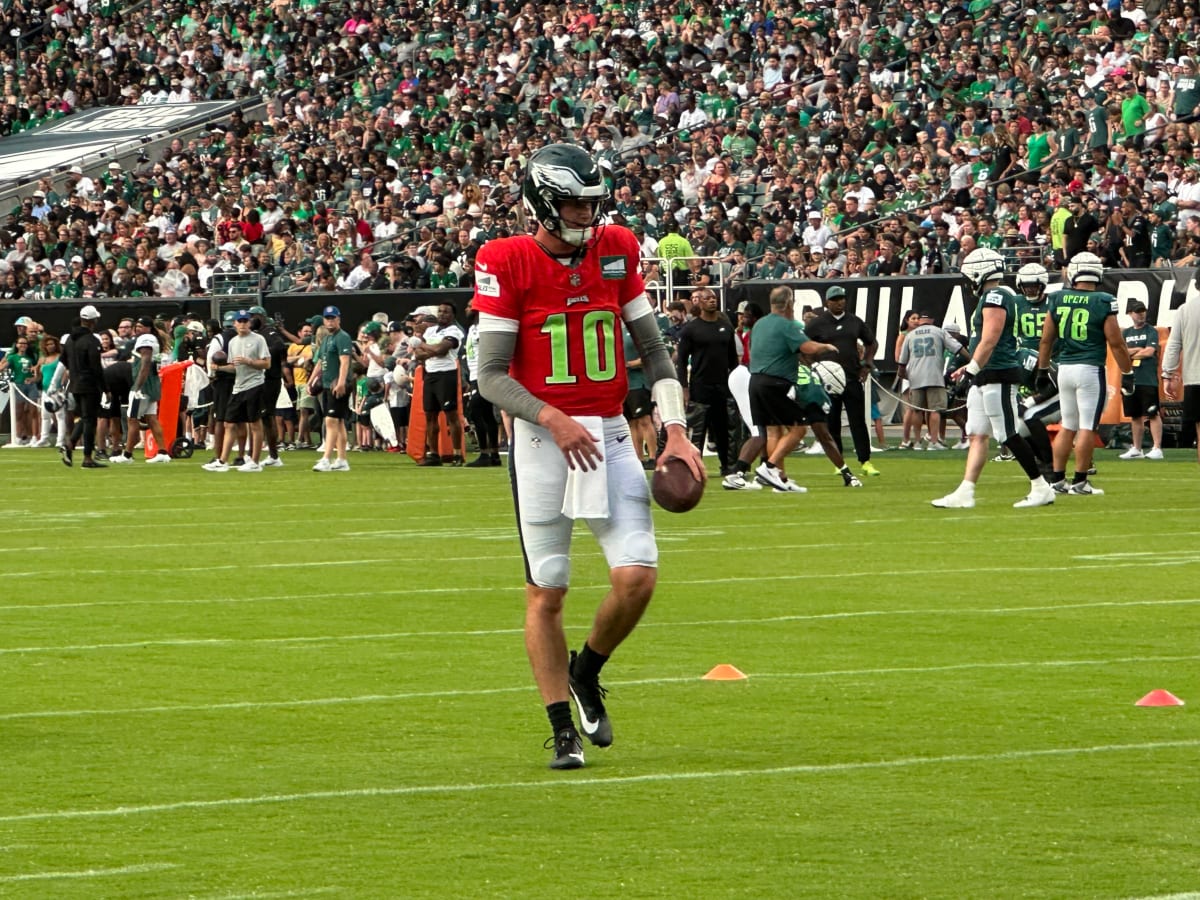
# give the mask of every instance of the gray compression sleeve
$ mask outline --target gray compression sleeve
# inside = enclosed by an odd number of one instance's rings
[[[676,372],[654,315],[643,315],[626,322],[627,327],[641,353],[643,373],[649,387],[661,379],[676,379]]]
[[[509,366],[515,349],[517,337],[515,332],[481,330],[477,347],[477,382],[479,390],[483,397],[515,417],[536,423],[540,412],[547,404],[532,395],[527,389],[509,375]]]

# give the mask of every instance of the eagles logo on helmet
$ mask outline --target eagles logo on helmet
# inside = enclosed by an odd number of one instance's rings
[[[571,246],[582,247],[590,241],[601,218],[602,207],[609,197],[609,191],[597,162],[581,147],[569,144],[551,144],[536,151],[530,156],[522,190],[523,205],[531,217],[545,230]],[[585,226],[568,225],[561,216],[561,204],[568,199],[588,201],[593,204],[591,221]]]

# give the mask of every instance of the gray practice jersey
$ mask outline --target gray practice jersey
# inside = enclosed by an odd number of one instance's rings
[[[916,389],[944,386],[943,374],[947,349],[951,354],[959,352],[962,345],[938,326],[929,324],[919,326],[908,333],[902,346],[899,363],[905,365],[910,387]]]

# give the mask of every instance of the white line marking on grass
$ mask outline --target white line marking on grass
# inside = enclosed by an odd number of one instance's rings
[[[1197,597],[1171,600],[1096,601],[1071,604],[1055,604],[986,608],[938,608],[895,610],[865,610],[690,621],[642,622],[640,628],[704,627],[738,625],[759,625],[789,622],[901,616],[1002,615],[1035,612],[1052,612],[1080,609],[1189,605],[1200,603]],[[113,649],[133,649],[154,646],[216,646],[245,644],[332,643],[347,641],[435,637],[489,637],[521,633],[522,628],[447,630],[251,638],[189,638],[157,639],[84,645],[0,647],[0,655],[66,652],[85,652]],[[408,593],[400,591],[349,594],[306,595],[302,598],[285,595],[279,599],[315,599],[321,597],[345,598],[359,596],[373,597],[386,593]],[[125,605],[125,601],[106,601],[93,604],[63,604],[58,606],[99,605]],[[503,592],[512,588],[477,588],[476,592]],[[461,590],[454,588],[426,590],[422,593],[446,593]],[[232,603],[261,601],[230,598],[220,602]],[[0,611],[16,609],[39,609],[44,607],[0,607]],[[190,601],[140,601],[157,604],[190,602]],[[568,630],[581,630],[589,625],[567,625]]]
[[[190,894],[188,900],[284,900],[284,898],[304,897],[342,893],[342,888],[330,886],[310,887],[295,890],[263,892],[255,891],[248,893],[226,893],[210,895],[199,897]]]
[[[541,780],[482,783],[439,784],[319,791],[170,802],[98,809],[54,810],[0,816],[0,823],[122,817],[189,810],[209,810],[297,802],[475,793],[512,790],[569,790],[583,788],[757,777],[824,775],[969,763],[999,763],[1032,759],[1078,756],[1090,754],[1137,752],[1200,748],[1200,739],[1100,745],[1009,751],[991,754],[955,754],[926,757],[905,757],[883,760],[687,772],[653,773],[627,776],[597,777],[587,776],[562,778],[549,775]]]
[[[282,563],[248,563],[184,567],[172,566],[141,568],[141,572],[148,573],[203,572],[256,569],[287,569],[353,566],[395,562],[395,556],[361,559],[343,559],[320,561],[297,561]],[[0,578],[51,576],[59,576],[63,572],[59,569],[24,572],[10,572],[0,573]],[[110,574],[112,569],[71,569],[76,574]]]
[[[236,701],[223,703],[171,705],[101,709],[40,710],[0,714],[0,720],[71,718],[135,715],[277,709],[402,702],[417,699],[490,696],[533,692],[532,684],[488,689],[454,689],[269,701]],[[1011,670],[1045,668],[1095,667],[1110,665],[1129,665],[1197,662],[1200,655],[1128,657],[1054,660],[1028,660],[951,664],[922,667],[896,667],[781,673],[748,673],[755,680],[804,680],[830,678],[856,678],[886,675],[912,675],[979,670]],[[610,687],[624,687],[699,683],[698,675],[611,681]]]
[[[146,873],[178,868],[177,864],[161,863],[152,863],[110,868],[97,868],[74,871],[52,871],[0,876],[0,883],[12,883],[64,879],[78,879],[117,876]]]
[[[1129,900],[1200,900],[1200,892],[1186,892],[1184,893],[1177,893],[1166,895],[1158,895],[1135,898],[1129,898]]]

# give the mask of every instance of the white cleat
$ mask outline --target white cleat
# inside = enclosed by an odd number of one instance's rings
[[[1146,456],[1140,449],[1135,447],[1132,447],[1124,453],[1120,454],[1118,458],[1124,460],[1144,459]],[[1159,453],[1161,459],[1161,450]]]
[[[1164,459],[1162,450],[1156,447],[1145,453],[1145,458],[1151,460],[1160,460]]]
[[[722,481],[722,487],[727,490],[763,490],[762,485],[753,480],[747,480],[741,472],[736,472],[725,477]]]
[[[1023,499],[1014,503],[1013,508],[1027,508],[1051,505],[1055,502],[1055,491],[1042,480],[1039,484],[1032,486],[1029,494]]]
[[[781,472],[778,468],[770,466],[764,462],[759,465],[756,470],[756,476],[758,481],[763,485],[781,489],[786,489],[786,483]]]
[[[975,499],[973,495],[968,495],[957,490],[947,495],[931,501],[931,505],[937,508],[960,509],[967,509],[974,508],[975,504]]]
[[[802,494],[807,492],[806,488],[797,484],[793,481],[785,479],[783,487],[774,487],[773,491],[777,493],[795,493]]]

